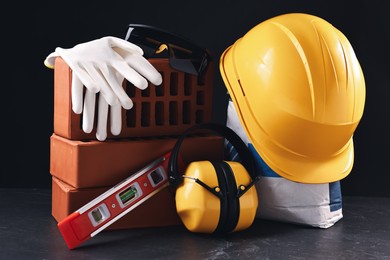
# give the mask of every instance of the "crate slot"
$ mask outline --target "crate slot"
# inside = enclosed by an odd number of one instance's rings
[[[128,128],[132,128],[136,126],[136,118],[137,104],[135,103],[133,103],[133,107],[129,110],[126,110],[126,125]]]
[[[130,98],[135,97],[136,93],[136,87],[131,83],[127,81],[126,82],[126,92],[127,94]]]
[[[148,97],[150,96],[150,92],[151,84],[148,84],[148,87],[146,89],[142,90],[141,91],[141,96],[144,97]]]
[[[165,90],[165,85],[163,84],[160,85],[155,87],[155,95],[158,97],[164,96]],[[165,79],[165,74],[164,72],[160,72],[161,75],[163,80]]]
[[[158,126],[160,126],[164,125],[164,102],[160,101],[157,101],[155,105],[155,124]]]
[[[142,102],[141,113],[141,126],[150,126],[150,102]]]
[[[191,75],[186,73],[184,76],[184,94],[185,96],[189,96],[193,93],[192,92]]]
[[[198,123],[196,124],[204,122],[203,115],[203,111],[201,110],[197,110],[196,113],[196,118],[195,122]]]
[[[178,94],[178,73],[176,72],[172,72],[170,76],[170,95],[173,96],[177,96]]]
[[[183,102],[183,109],[182,120],[183,124],[189,124],[191,121],[191,101],[187,100]]]
[[[197,91],[196,100],[197,105],[204,105],[205,101],[203,100],[205,100],[204,95],[204,91]]]
[[[178,103],[175,101],[171,101],[169,104],[169,124],[172,125],[177,125],[178,123]]]

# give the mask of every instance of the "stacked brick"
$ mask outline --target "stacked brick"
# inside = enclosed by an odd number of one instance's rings
[[[151,64],[163,75],[163,83],[159,86],[154,86],[149,83],[147,90],[140,90],[125,80],[123,86],[135,105],[131,110],[122,110],[122,132],[115,137],[107,130],[108,138],[103,142],[94,139],[96,132],[86,133],[81,129],[82,115],[74,114],[71,108],[71,79],[72,71],[60,57],[55,61],[54,80],[54,132],[50,139],[50,172],[52,179],[52,215],[58,222],[90,201],[123,180],[129,177],[148,164],[171,150],[176,142],[178,136],[190,126],[212,120],[213,69],[212,62],[207,68],[204,80],[200,84],[196,76],[177,71],[171,68],[167,59],[150,59]],[[118,229],[177,225],[181,224],[175,208],[174,190],[168,186],[107,228]],[[221,160],[223,156],[223,138],[205,134],[197,134],[188,137],[182,145],[181,154],[184,162],[204,160]]]

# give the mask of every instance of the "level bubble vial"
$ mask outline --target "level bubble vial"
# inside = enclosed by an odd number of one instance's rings
[[[122,208],[124,207],[136,199],[141,196],[142,192],[140,188],[138,183],[135,183],[130,186],[117,194],[117,199],[120,204]]]
[[[89,212],[88,215],[94,227],[100,224],[110,217],[110,213],[106,205],[106,204],[103,203]]]

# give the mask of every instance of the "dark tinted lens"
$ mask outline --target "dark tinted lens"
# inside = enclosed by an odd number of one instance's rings
[[[184,72],[195,75],[198,75],[198,66],[191,61],[192,60],[184,59],[171,59],[170,57],[169,62],[171,66],[171,67]]]

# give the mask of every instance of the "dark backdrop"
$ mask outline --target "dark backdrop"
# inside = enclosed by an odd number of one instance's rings
[[[367,95],[365,111],[354,137],[355,149],[355,163],[351,174],[342,181],[342,190],[344,195],[390,196],[388,163],[389,159],[389,112],[390,90],[388,81],[390,72],[389,58],[390,16],[385,1],[336,1],[288,0],[256,1],[252,0],[216,1],[161,1],[33,1],[27,4],[9,3],[8,8],[3,8],[3,12],[9,15],[2,15],[2,47],[3,59],[1,88],[2,92],[2,157],[0,187],[50,188],[51,178],[49,171],[49,138],[53,131],[53,71],[46,68],[43,64],[44,58],[58,46],[69,48],[79,43],[110,35],[124,38],[128,23],[142,23],[157,26],[184,35],[210,50],[217,64],[221,54],[227,47],[257,24],[276,15],[292,12],[304,12],[320,16],[341,30],[350,41],[362,66],[366,81]],[[225,90],[217,68],[214,76],[216,89],[214,117],[216,121],[225,121]]]

